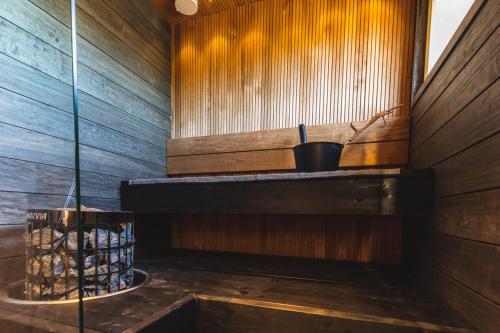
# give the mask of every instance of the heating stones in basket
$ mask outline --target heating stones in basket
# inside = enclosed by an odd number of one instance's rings
[[[25,292],[27,300],[56,300],[77,298],[78,294],[77,276],[78,278],[77,249],[76,214],[74,210],[57,210],[28,210],[27,215],[25,232],[26,250],[26,273]],[[134,244],[133,225],[133,212],[124,212],[82,211],[84,230],[83,262],[84,266],[84,296],[99,296],[129,288],[133,285]]]

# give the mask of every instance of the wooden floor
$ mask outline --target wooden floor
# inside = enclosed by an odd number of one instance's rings
[[[138,266],[150,272],[151,280],[148,285],[126,294],[85,303],[85,321],[88,332],[120,332],[144,327],[146,323],[186,304],[196,302],[197,322],[192,332],[306,332],[312,330],[331,332],[417,332],[432,331],[465,332],[474,331],[472,327],[444,303],[434,296],[410,283],[396,266],[343,264],[325,261],[230,254],[187,252],[176,252],[164,258],[138,260]],[[16,305],[0,302],[0,326],[12,332],[43,332],[47,331],[66,332],[76,331],[77,304],[36,306]],[[9,259],[0,270],[0,280],[2,284],[21,279],[24,268],[24,257]]]

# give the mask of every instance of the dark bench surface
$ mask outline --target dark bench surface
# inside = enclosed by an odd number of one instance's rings
[[[181,177],[167,178],[142,179],[130,180],[128,185],[166,184],[211,183],[244,182],[277,181],[284,180],[304,180],[337,178],[348,177],[362,177],[366,176],[371,177],[379,177],[398,176],[402,174],[404,170],[397,168],[392,169],[377,169],[355,170],[345,170],[318,172],[306,173],[281,173],[261,174],[237,175],[223,176],[225,175],[213,176]]]
[[[140,327],[143,322],[151,319],[186,297],[195,294],[203,300],[213,300],[230,304],[244,304],[260,308],[269,306],[273,308],[326,314],[323,320],[334,322],[339,319],[346,320],[356,327],[356,323],[389,325],[390,332],[419,332],[425,328],[431,331],[455,331],[468,332],[471,326],[439,299],[409,282],[396,266],[379,266],[285,258],[230,254],[190,252],[183,251],[162,258],[150,259],[138,259],[138,266],[150,272],[152,278],[148,285],[124,294],[85,303],[85,323],[90,332],[120,332],[131,327]],[[77,304],[25,306],[0,302],[0,327],[16,327],[16,332],[35,332],[32,327],[49,328],[62,332],[72,332],[77,322]],[[18,257],[2,263],[7,267],[0,267],[0,284],[23,279],[24,258]]]
[[[423,214],[429,210],[425,198],[431,198],[432,178],[428,171],[396,169],[372,169],[310,173],[260,174],[254,175],[219,176],[147,179],[141,179],[122,182],[121,192],[122,210],[141,212],[170,213],[292,214],[331,214],[354,215],[411,215],[412,210]]]

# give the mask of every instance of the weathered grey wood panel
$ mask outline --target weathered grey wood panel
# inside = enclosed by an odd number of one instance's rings
[[[60,110],[50,106],[25,97],[4,89],[0,88],[0,107],[2,111],[0,114],[0,122],[7,123],[25,129],[35,131],[58,138],[73,141],[73,117],[72,113]],[[118,131],[107,128],[99,124],[85,119],[80,119],[80,143],[86,145],[125,156],[146,161],[146,162],[162,166],[165,160],[165,149],[130,137]]]
[[[0,33],[2,36],[2,43],[0,43],[0,52],[22,62],[66,83],[71,84],[71,57],[65,54],[11,22],[0,16]],[[140,117],[152,124],[168,132],[168,122],[164,120],[169,117],[169,111],[162,111],[145,100],[119,85],[115,83],[110,79],[94,71],[80,62],[79,71],[79,89],[91,95],[117,107],[135,116]]]
[[[78,34],[92,44],[97,45],[105,53],[111,55],[113,59],[122,64],[130,70],[163,92],[170,96],[170,73],[164,74],[159,71],[143,58],[144,54],[135,52],[128,44],[128,41],[123,41],[109,31],[102,25],[98,22],[96,18],[77,8],[78,12],[77,18]],[[56,18],[66,26],[70,27],[69,8],[69,3],[58,0],[29,0]],[[170,31],[163,34],[166,43],[170,43]],[[104,39],[107,43],[101,43]],[[81,4],[80,0],[77,5]]]
[[[6,157],[70,168],[74,167],[73,146],[73,142],[14,126],[0,122],[0,155]],[[127,178],[150,177],[157,177],[164,174],[164,167],[139,160],[126,157],[84,145],[80,145],[81,170],[86,171],[107,174]]]
[[[14,192],[8,192],[0,191],[0,200],[2,203],[0,210],[0,225],[5,224],[18,224],[18,221],[25,221],[26,207],[35,208],[56,208],[63,207],[66,200],[66,195],[52,195],[32,193]],[[119,200],[115,199],[85,197],[84,195],[81,199],[82,205],[89,207],[93,207],[105,210],[119,210],[120,206]],[[74,207],[74,196],[69,202],[68,207]]]
[[[59,195],[67,195],[74,178],[74,172],[72,168],[68,168],[38,163],[0,157],[0,184],[0,191],[20,192]],[[119,177],[83,171],[81,174],[81,191],[87,196],[114,199],[119,199],[119,189],[114,185],[124,179]],[[11,176],[18,173],[18,177]]]
[[[79,98],[82,182],[82,203],[87,206],[105,209],[119,209],[119,185],[121,180],[140,177],[159,177],[165,175],[166,154],[165,150],[166,140],[170,135],[170,30],[157,28],[158,16],[134,15],[135,6],[129,2],[122,8],[100,1],[78,1]],[[0,2],[0,113],[0,220],[2,239],[10,239],[10,227],[24,223],[25,209],[36,207],[59,207],[63,205],[74,177],[70,26],[69,3],[63,0],[6,0]]]
[[[71,86],[12,58],[0,53],[0,71],[3,75],[0,76],[0,87],[12,91],[29,98],[72,113],[73,108],[72,103],[72,95]],[[142,119],[125,112],[84,92],[80,91],[79,98],[79,112],[81,118],[91,120],[112,129],[120,131],[136,139],[142,140],[151,143],[160,147],[165,147],[165,131],[157,127],[146,122]]]
[[[443,55],[438,70],[433,71],[416,96],[412,110],[410,166],[417,168],[434,168],[436,180],[433,217],[431,221],[430,248],[425,258],[431,268],[429,276],[437,292],[483,332],[496,332],[500,326],[500,294],[498,278],[500,243],[500,116],[499,110],[500,44],[500,2],[493,0],[477,1],[452,40],[456,43],[447,47],[448,52]]]

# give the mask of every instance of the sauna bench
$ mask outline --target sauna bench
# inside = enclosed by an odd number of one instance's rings
[[[223,176],[141,179],[125,181],[121,185],[121,210],[149,213],[211,213],[234,214],[324,214],[347,215],[405,215],[426,214],[431,210],[432,176],[430,170],[411,170],[395,168],[387,169],[356,170],[309,173],[291,173]]]
[[[151,278],[147,285],[124,294],[85,302],[85,332],[139,333],[160,332],[216,332],[220,333],[241,332],[364,332],[369,333],[392,332],[404,333],[429,332],[454,332],[471,333],[476,331],[471,325],[445,303],[425,289],[420,287],[395,267],[276,257],[233,254],[207,253],[196,251],[172,251],[167,255],[160,257],[136,257],[136,266],[148,272]],[[24,305],[7,303],[0,300],[0,331],[22,333],[77,332],[78,314],[78,304],[44,305]],[[25,270],[25,257],[15,257],[0,263],[0,286],[23,279]],[[153,323],[163,321],[161,329],[151,327]]]

